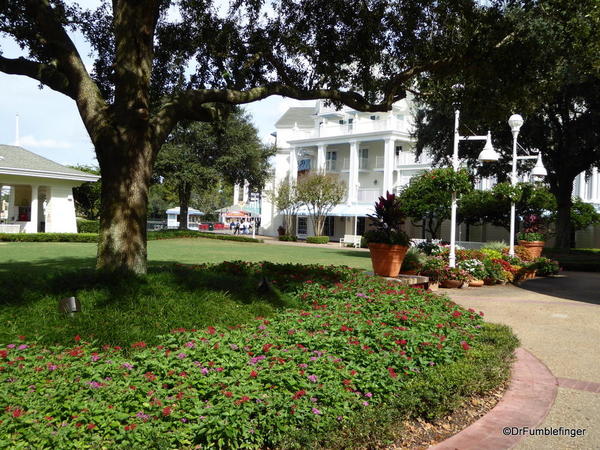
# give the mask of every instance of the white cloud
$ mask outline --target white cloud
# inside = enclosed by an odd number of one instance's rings
[[[57,149],[61,149],[74,148],[71,142],[49,138],[45,139],[39,139],[30,135],[20,137],[20,145],[26,148],[31,147],[40,148]]]

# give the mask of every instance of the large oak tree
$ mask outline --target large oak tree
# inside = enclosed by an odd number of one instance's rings
[[[146,272],[146,224],[147,200],[153,164],[161,145],[180,120],[214,121],[227,114],[231,107],[277,95],[300,99],[325,99],[363,111],[385,111],[404,96],[416,74],[455,68],[470,45],[479,43],[485,30],[477,27],[493,8],[480,6],[477,1],[401,0],[367,0],[359,2],[336,0],[282,0],[270,6],[255,0],[232,0],[229,10],[222,13],[208,0],[112,0],[91,11],[61,0],[0,0],[0,34],[12,37],[23,50],[23,57],[11,58],[0,55],[0,72],[30,77],[73,99],[94,145],[102,176],[101,230],[98,251],[98,269]],[[93,47],[95,60],[92,71],[88,71],[68,31],[81,31]]]

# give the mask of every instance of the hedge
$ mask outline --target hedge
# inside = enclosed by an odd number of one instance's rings
[[[278,240],[281,241],[291,241],[296,242],[297,240],[297,236],[291,235],[280,235],[282,236],[278,236]]]
[[[75,242],[94,243],[98,241],[98,233],[0,233],[0,241],[9,242]],[[256,243],[262,243],[263,240],[242,236],[227,235],[197,232],[193,231],[183,231],[174,230],[172,231],[164,231],[148,232],[147,237],[148,240],[174,239],[177,238],[202,238],[233,241]]]
[[[0,233],[0,241],[9,242],[72,242],[95,243],[98,239],[98,233]]]
[[[306,240],[307,243],[316,244],[326,244],[330,241],[328,236],[308,236]]]
[[[77,233],[99,233],[99,220],[91,220],[78,218],[77,221]]]

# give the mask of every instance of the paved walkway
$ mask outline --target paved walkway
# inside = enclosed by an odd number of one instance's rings
[[[539,427],[585,429],[583,436],[527,436],[516,445],[516,449],[600,449],[600,273],[564,272],[560,277],[536,279],[524,282],[518,287],[512,285],[452,290],[440,290],[461,305],[484,311],[487,321],[510,325],[519,338],[523,347],[544,362],[558,381],[559,388],[555,403],[548,415]]]

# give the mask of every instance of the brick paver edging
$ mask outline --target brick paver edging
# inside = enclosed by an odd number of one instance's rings
[[[513,366],[510,386],[503,397],[497,405],[483,417],[452,437],[430,448],[437,450],[467,450],[471,449],[484,450],[491,450],[510,449],[524,436],[514,435],[504,435],[503,431],[504,427],[528,427],[532,429],[538,426],[546,416],[553,404],[557,393],[558,384],[556,379],[545,365],[527,350],[520,348],[515,351],[516,359]]]

